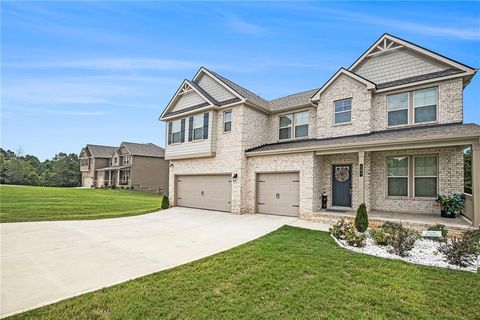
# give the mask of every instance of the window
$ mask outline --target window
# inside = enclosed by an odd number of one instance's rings
[[[118,160],[118,157],[115,157],[114,159],[114,163],[117,164]]]
[[[197,115],[193,117],[193,140],[199,140],[203,139],[203,130],[204,120],[204,116],[202,113],[201,115]]]
[[[414,158],[414,183],[415,197],[434,197],[437,193],[437,156],[418,156]]]
[[[290,115],[284,115],[279,117],[279,138],[280,140],[285,139],[290,139],[292,135],[291,136],[292,126],[292,114],[288,114]]]
[[[401,157],[395,157],[387,158],[388,174],[388,190],[387,192],[388,196],[408,196],[408,157],[403,156]]]
[[[404,125],[428,122],[437,121],[437,87],[418,90],[391,95],[390,94],[387,98],[388,126]],[[413,114],[413,117],[408,115]]]
[[[388,126],[400,125],[404,124],[408,124],[408,97],[409,97],[408,93],[401,93],[399,94],[391,95],[387,97],[388,122]]]
[[[230,110],[224,112],[224,132],[229,132],[231,131],[232,121],[232,111]]]
[[[352,99],[346,99],[344,100],[336,101],[334,102],[335,124],[343,123],[347,123],[351,122],[351,115]]]
[[[307,111],[303,112],[297,113],[294,114],[295,136],[295,138],[307,137],[308,136],[308,132],[309,112]]]
[[[414,119],[415,123],[418,123],[435,121],[437,117],[436,113],[437,111],[437,88],[429,88],[415,91],[413,100],[414,114]]]
[[[88,166],[89,162],[89,160],[87,159],[82,159],[81,162],[81,166]]]
[[[123,159],[123,164],[126,165],[130,163],[130,156],[124,156]]]
[[[172,122],[172,143],[180,143],[181,133],[181,121],[179,120]]]

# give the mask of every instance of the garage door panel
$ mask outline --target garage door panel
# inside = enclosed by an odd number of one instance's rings
[[[298,216],[299,206],[299,173],[263,173],[257,175],[257,211],[260,213],[275,214],[291,216]]]
[[[178,176],[177,181],[177,205],[181,206],[215,210],[226,211],[231,211],[231,183],[229,175],[190,175],[188,176]]]

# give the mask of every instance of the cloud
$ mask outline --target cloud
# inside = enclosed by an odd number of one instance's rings
[[[264,35],[266,33],[266,29],[263,27],[244,20],[234,16],[229,15],[225,15],[224,20],[227,26],[232,30],[238,33],[245,34],[252,36],[256,36],[256,37]]]

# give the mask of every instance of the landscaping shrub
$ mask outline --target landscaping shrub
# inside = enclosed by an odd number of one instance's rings
[[[116,185],[112,185],[111,188],[112,189],[116,189]]]
[[[470,229],[463,232],[462,237],[463,238],[471,238],[472,240],[473,241],[480,242],[480,227],[477,228],[473,229]]]
[[[474,237],[466,236],[464,234],[464,237],[460,239],[451,239],[451,241],[439,247],[439,251],[445,255],[446,261],[452,264],[462,267],[467,267],[475,262],[479,254],[479,244]]]
[[[384,232],[389,234],[393,234],[399,230],[403,228],[403,226],[399,223],[391,222],[387,221],[381,227]]]
[[[368,218],[367,209],[365,203],[362,203],[357,210],[355,220],[355,226],[356,230],[363,233],[367,230],[369,222],[368,223]]]
[[[370,232],[370,235],[376,245],[383,246],[389,245],[390,241],[390,237],[384,231],[380,229],[372,229],[368,232]]]
[[[428,238],[434,241],[438,241],[442,242],[446,241],[448,234],[448,230],[447,230],[445,225],[441,224],[435,224],[437,225],[428,228],[427,230],[430,231],[441,231],[442,237],[440,238]]]
[[[388,252],[396,254],[402,257],[405,257],[409,255],[409,251],[413,249],[415,243],[419,236],[418,232],[407,228],[403,228],[400,224],[400,228],[396,232],[392,234],[389,243],[393,248]]]
[[[169,200],[167,196],[163,196],[161,202],[161,209],[168,209],[170,207]]]
[[[346,240],[348,245],[355,247],[364,247],[366,244],[366,237],[364,233],[357,232],[357,230],[352,226],[346,233]]]
[[[341,240],[345,240],[347,232],[353,227],[351,223],[343,219],[339,219],[330,229],[331,234],[336,238]]]

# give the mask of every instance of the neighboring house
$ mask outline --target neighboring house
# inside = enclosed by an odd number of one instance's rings
[[[80,156],[80,169],[82,173],[82,186],[87,187],[95,187],[112,186],[137,189],[168,194],[168,161],[165,160],[164,149],[154,144],[150,143],[143,144],[128,142],[122,142],[119,148],[113,147],[89,145],[82,149]]]
[[[184,80],[160,117],[167,122],[165,159],[170,160],[170,195],[173,205],[221,210],[237,213],[263,213],[309,217],[313,213],[321,211],[321,196],[324,191],[328,198],[328,207],[355,209],[364,201],[370,210],[438,214],[433,196],[438,193],[464,192],[463,149],[473,146],[473,199],[468,216],[476,225],[480,225],[480,125],[463,123],[463,91],[476,73],[475,69],[424,48],[386,33],[347,69],[340,68],[322,87],[268,101],[214,72],[201,67],[192,80]]]

